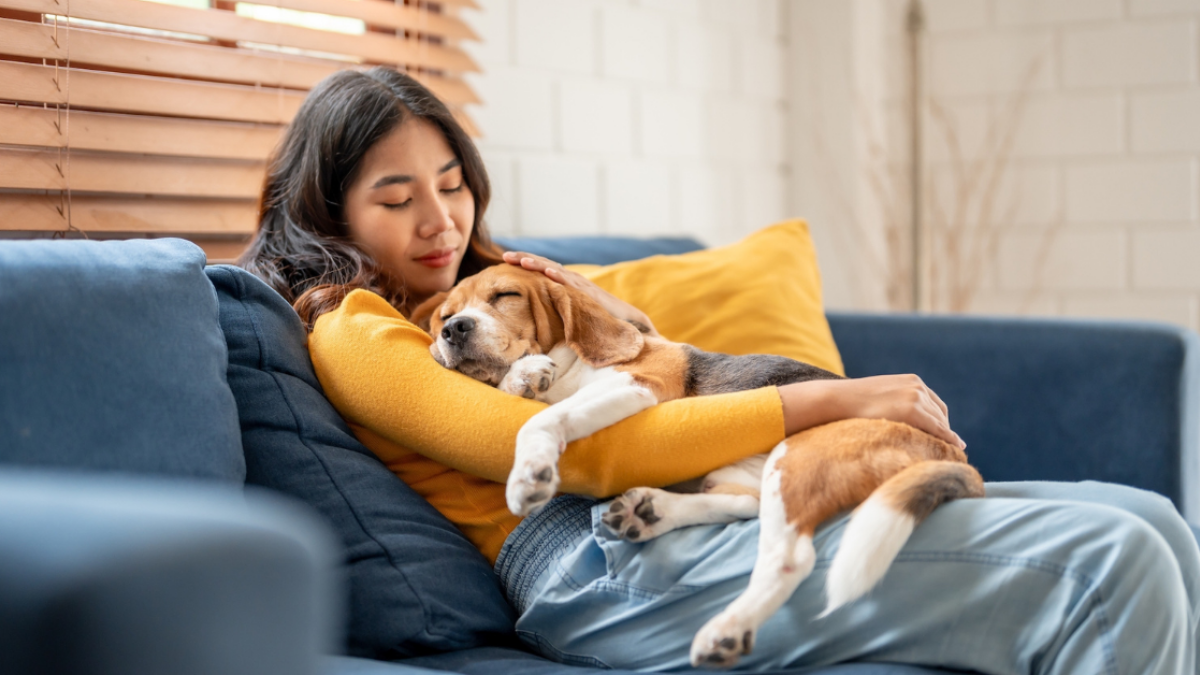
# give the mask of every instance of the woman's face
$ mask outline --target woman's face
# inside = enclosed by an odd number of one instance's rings
[[[453,286],[471,235],[474,219],[474,198],[464,180],[461,164],[438,128],[425,120],[410,118],[371,147],[364,156],[356,178],[346,191],[344,213],[352,239],[392,276],[403,281],[409,294],[410,307],[438,292]]]

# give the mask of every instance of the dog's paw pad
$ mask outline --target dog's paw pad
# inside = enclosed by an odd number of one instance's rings
[[[506,490],[506,500],[511,512],[516,515],[527,516],[537,511],[552,499],[557,490],[559,479],[556,468],[553,464],[540,464],[531,462],[522,467],[515,467],[509,479]]]
[[[730,668],[736,664],[741,656],[751,653],[753,648],[755,631],[738,617],[723,613],[711,620],[696,634],[691,651],[691,662],[694,667]]]
[[[507,393],[532,399],[549,390],[555,381],[557,369],[555,362],[545,355],[531,355],[516,361],[497,387]]]
[[[601,516],[602,522],[622,539],[634,542],[646,541],[663,533],[653,526],[664,520],[655,505],[655,490],[648,488],[633,488],[612,501],[607,512]]]

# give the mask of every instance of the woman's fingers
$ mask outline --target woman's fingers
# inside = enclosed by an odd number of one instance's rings
[[[928,402],[928,413],[936,423],[936,429],[926,430],[934,435],[961,448],[965,448],[967,444],[951,428],[949,421],[948,407],[938,395],[922,381],[920,386]]]
[[[953,431],[949,427],[941,417],[930,414],[926,410],[917,416],[914,426],[946,442],[961,448],[965,448],[965,444],[959,436]]]
[[[948,407],[935,391],[929,388],[925,385],[926,389],[933,400],[947,418],[948,421]]]
[[[516,251],[508,251],[503,254],[504,261],[531,271],[540,272],[555,281],[562,283],[573,282],[572,285],[578,286],[578,281],[569,275],[567,271],[559,264],[546,258],[532,254]]]
[[[960,437],[950,428],[947,405],[918,376],[910,374],[877,376],[848,381],[860,397],[861,404],[858,409],[850,408],[846,417],[856,417],[883,418],[906,423],[959,447],[966,447]]]
[[[503,257],[506,262],[536,271],[543,271],[549,268],[558,267],[557,263],[541,256],[524,252],[514,251],[508,251],[503,254]]]

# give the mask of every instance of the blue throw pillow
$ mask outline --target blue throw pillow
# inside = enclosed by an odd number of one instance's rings
[[[265,486],[300,498],[323,513],[344,541],[349,595],[348,652],[353,655],[389,659],[503,643],[513,634],[514,615],[488,562],[450,522],[400,480],[358,442],[324,395],[308,358],[305,329],[288,303],[259,279],[236,267],[212,266],[207,271],[220,299],[220,319],[229,347],[229,382],[238,403],[247,468],[247,482]]]
[[[218,324],[216,297],[204,274],[205,254],[187,241],[166,239],[99,242],[49,240],[0,242],[0,430],[0,463],[199,478],[241,484],[244,470],[235,403],[226,382],[226,346]]]

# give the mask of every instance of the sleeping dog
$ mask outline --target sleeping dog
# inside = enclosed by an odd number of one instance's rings
[[[755,456],[706,475],[695,494],[636,487],[613,501],[602,521],[629,541],[644,541],[685,525],[728,522],[760,516],[761,528],[758,556],[746,591],[698,632],[690,652],[693,665],[728,667],[751,650],[756,630],[812,571],[816,556],[811,538],[820,522],[855,507],[827,576],[825,615],[868,592],[881,578],[913,530],[937,505],[956,498],[984,496],[982,479],[959,448],[904,424],[883,420],[849,419],[813,428],[787,438],[766,455]],[[411,317],[436,338],[430,349],[438,363],[510,393],[552,404],[532,417],[518,432],[514,464],[505,488],[508,506],[517,516],[530,514],[552,499],[558,487],[557,460],[567,445],[662,401],[840,376],[810,365],[777,356],[716,354],[645,334],[632,324],[613,317],[589,296],[537,273],[509,265],[495,265],[421,304]]]

